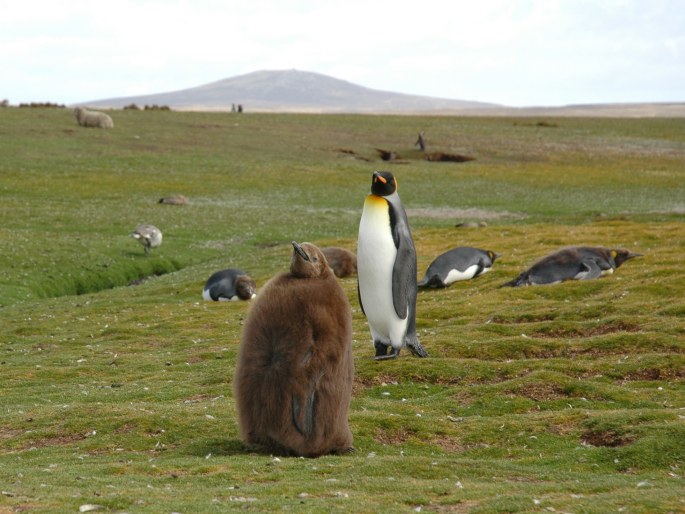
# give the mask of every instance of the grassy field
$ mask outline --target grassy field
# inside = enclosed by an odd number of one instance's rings
[[[67,109],[6,109],[0,116],[0,513],[98,511],[144,513],[253,511],[338,512],[685,512],[685,119],[539,119],[203,113],[113,111],[114,130],[80,129]],[[340,280],[352,305],[356,378],[350,418],[357,453],[316,459],[280,458],[245,451],[238,437],[231,383],[241,326],[250,304],[202,302],[201,287],[212,272],[224,267],[243,267],[260,285],[288,266],[292,240],[354,248],[361,208],[375,168],[395,172],[414,233],[421,274],[436,255],[455,246],[472,245],[501,253],[492,272],[475,280],[419,294],[417,326],[429,359],[417,359],[404,352],[399,360],[375,363],[368,329],[356,298],[356,278]],[[571,243],[624,247],[645,255],[624,264],[615,275],[597,280],[527,288],[498,288],[544,254]],[[164,244],[148,257],[129,234],[138,223],[153,223],[164,231]],[[425,162],[413,144],[419,131],[424,130],[429,150],[475,157],[466,163]],[[158,198],[177,193],[189,197],[189,206],[159,205]],[[396,163],[381,162],[377,148],[397,151]],[[456,228],[463,221],[487,221],[483,228]]]

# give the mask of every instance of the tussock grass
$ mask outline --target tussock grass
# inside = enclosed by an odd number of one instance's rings
[[[336,511],[369,512],[532,512],[676,512],[684,510],[685,428],[685,285],[682,258],[685,242],[683,218],[685,140],[682,120],[557,119],[546,126],[515,119],[191,113],[114,111],[115,129],[102,131],[79,128],[68,110],[0,110],[0,305],[0,484],[0,511],[74,512],[87,503],[112,512]],[[350,420],[358,452],[351,456],[279,460],[245,451],[238,438],[231,384],[241,326],[249,304],[201,302],[202,284],[215,269],[238,265],[262,284],[288,264],[291,239],[354,248],[361,206],[374,168],[388,168],[398,176],[402,198],[409,211],[422,273],[435,256],[457,245],[472,245],[501,253],[492,272],[471,281],[419,293],[417,326],[430,358],[374,362],[367,326],[356,301],[356,279],[340,280],[353,308],[354,350],[357,371]],[[498,288],[543,255],[569,244],[620,246],[645,254],[600,280],[527,288]],[[128,233],[140,222],[153,223],[164,231],[164,244],[147,257]],[[475,156],[476,160],[460,164],[426,162],[412,146],[418,131],[424,129],[429,150]],[[397,150],[404,164],[378,162],[376,147]],[[177,192],[190,198],[187,206],[158,205],[159,198]],[[483,219],[487,227],[457,228],[455,223]]]

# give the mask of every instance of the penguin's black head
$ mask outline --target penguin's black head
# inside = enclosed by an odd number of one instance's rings
[[[617,268],[623,264],[626,261],[635,257],[643,256],[642,254],[630,252],[629,250],[625,249],[618,249],[610,251],[613,258]]]
[[[372,194],[379,196],[389,196],[397,191],[397,180],[391,172],[383,171],[376,171],[373,173],[371,190]]]
[[[487,253],[490,258],[492,263],[494,263],[497,258],[501,257],[501,254],[491,251],[487,251]]]
[[[293,252],[291,262],[291,271],[292,275],[298,278],[313,278],[324,277],[331,272],[326,259],[324,255],[318,247],[310,243],[304,243],[300,244],[292,240]]]

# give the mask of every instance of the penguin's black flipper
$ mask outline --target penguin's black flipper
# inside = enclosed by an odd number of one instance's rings
[[[473,278],[475,278],[482,274],[485,267],[484,261],[481,257],[478,261],[477,265],[477,269],[473,276]]]
[[[415,301],[417,285],[416,279],[417,271],[416,254],[405,213],[396,209],[396,207],[390,204],[391,229],[397,251],[392,276],[392,289],[393,303],[397,316],[401,319],[405,319],[409,313],[409,305]]]
[[[313,391],[302,401],[294,393],[292,396],[292,410],[293,424],[299,433],[306,437],[310,436],[313,432],[313,408],[315,397],[315,391]]]
[[[230,286],[227,279],[222,279],[222,280],[213,285],[209,290],[210,297],[213,301],[217,301],[221,298],[231,299],[226,296],[222,294],[222,291],[227,290]]]
[[[581,271],[575,276],[579,280],[583,280],[594,279],[600,277],[602,270],[599,264],[595,261],[591,259],[587,259],[581,262]]]
[[[409,250],[406,245],[401,244],[397,251],[397,254],[393,270],[392,292],[393,298],[393,303],[397,316],[401,319],[405,319],[408,314],[408,306],[411,296],[411,289],[412,285],[416,290],[416,268],[415,261],[412,267],[413,254]]]
[[[417,284],[418,287],[427,287],[428,282],[429,284],[429,278],[427,273]]]
[[[427,273],[420,282],[416,283],[419,288],[443,288],[446,286],[438,275],[434,274],[429,277]]]
[[[309,381],[302,395],[293,392],[291,398],[291,407],[294,427],[304,436],[308,437],[313,434],[314,414],[313,410],[316,397],[316,393],[319,387],[319,383],[324,374],[324,370],[319,370]],[[310,362],[311,355],[307,354],[303,360],[302,364],[305,368]]]
[[[517,287],[521,286],[530,285],[529,276],[528,270],[520,274],[514,279],[499,286],[499,288],[506,287]]]
[[[359,283],[359,280],[357,283],[357,288],[359,304],[363,314],[366,315],[364,309],[362,301]]]

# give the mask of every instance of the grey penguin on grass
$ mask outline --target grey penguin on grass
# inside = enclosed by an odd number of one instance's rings
[[[553,284],[569,280],[585,280],[597,278],[612,273],[626,261],[642,254],[632,252],[626,249],[613,249],[604,247],[573,246],[560,249],[540,259],[527,270],[511,281],[505,283],[500,287],[514,287],[530,285]]]
[[[319,248],[309,243],[293,243],[293,252],[289,271],[279,273],[264,285],[251,305],[241,334],[238,359],[234,377],[234,391],[241,437],[248,446],[278,454],[310,457],[354,451],[352,434],[348,424],[348,414],[354,375],[351,310],[347,297]]]
[[[150,224],[139,224],[130,235],[140,243],[144,248],[145,254],[148,254],[151,249],[159,247],[162,243],[163,236],[161,230],[155,226]]]
[[[419,288],[444,288],[455,282],[475,278],[491,270],[494,262],[500,255],[492,251],[463,246],[454,248],[438,256],[429,266],[424,276],[418,283]]]
[[[214,272],[207,280],[203,288],[203,299],[209,301],[226,301],[251,300],[256,296],[257,290],[255,281],[244,271],[236,268],[230,268]]]
[[[385,171],[375,171],[372,177],[371,193],[366,197],[359,226],[357,257],[359,302],[363,312],[367,318],[375,349],[375,360],[396,358],[405,345],[417,357],[427,357],[427,353],[422,346],[416,333],[417,261],[415,248],[405,210],[397,192],[397,181],[392,173]]]

